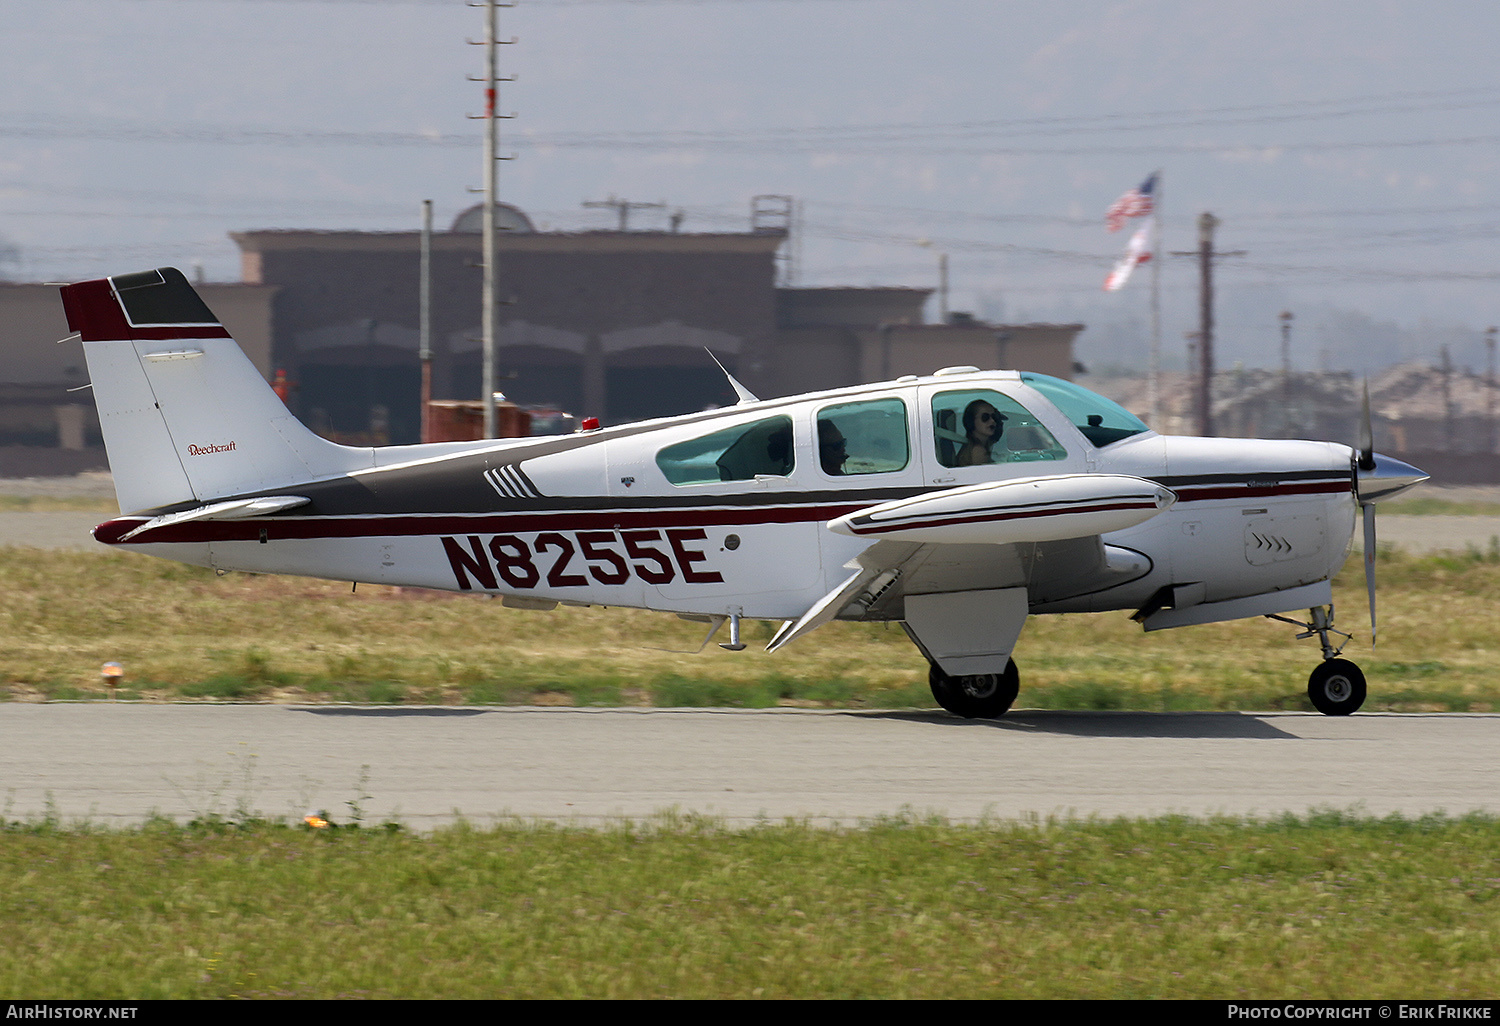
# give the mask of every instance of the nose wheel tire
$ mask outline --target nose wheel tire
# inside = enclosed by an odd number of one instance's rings
[[[1019,688],[1019,676],[1014,660],[1009,660],[1003,674],[947,675],[934,663],[930,668],[929,683],[934,699],[946,711],[965,718],[995,718],[1003,715],[1015,701]]]
[[[1339,659],[1329,659],[1317,666],[1310,675],[1307,694],[1316,709],[1326,715],[1348,715],[1359,709],[1366,698],[1366,684],[1364,676],[1357,665],[1347,660]]]

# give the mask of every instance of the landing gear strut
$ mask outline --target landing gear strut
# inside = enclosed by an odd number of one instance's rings
[[[1296,637],[1301,640],[1317,634],[1325,661],[1314,669],[1310,675],[1307,692],[1310,700],[1317,710],[1326,715],[1348,715],[1359,709],[1365,700],[1367,691],[1364,675],[1356,664],[1338,657],[1351,635],[1335,629],[1333,625],[1334,610],[1332,604],[1326,608],[1318,607],[1309,610],[1311,622],[1301,622],[1277,614],[1267,617],[1305,629]],[[1345,640],[1335,649],[1329,639],[1331,633]]]
[[[1018,670],[1013,660],[1009,660],[1003,674],[947,675],[935,662],[931,666],[929,677],[930,688],[935,699],[942,708],[963,718],[995,718],[1003,715],[1016,699],[1019,688]]]

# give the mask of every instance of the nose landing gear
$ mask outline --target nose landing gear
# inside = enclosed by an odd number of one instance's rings
[[[1325,661],[1313,669],[1309,677],[1308,696],[1315,708],[1324,715],[1348,715],[1358,710],[1364,702],[1367,692],[1364,675],[1355,663],[1337,657],[1352,636],[1334,628],[1334,606],[1310,608],[1310,622],[1303,622],[1273,614],[1267,617],[1304,629],[1296,636],[1299,640],[1318,635]],[[1329,639],[1331,633],[1345,640],[1335,649]]]

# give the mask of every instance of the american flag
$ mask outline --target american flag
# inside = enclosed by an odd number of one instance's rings
[[[1111,205],[1106,214],[1106,224],[1109,231],[1114,232],[1120,230],[1128,219],[1150,215],[1154,210],[1153,196],[1157,180],[1157,174],[1153,173],[1140,186],[1125,193]]]

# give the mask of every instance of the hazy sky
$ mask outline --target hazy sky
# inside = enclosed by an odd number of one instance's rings
[[[504,51],[506,121],[501,194],[550,228],[608,227],[613,215],[579,206],[614,195],[684,210],[684,230],[743,230],[755,193],[791,194],[801,202],[799,284],[936,284],[937,252],[951,255],[954,306],[1002,320],[1084,320],[1083,355],[1094,364],[1134,361],[1143,353],[1150,275],[1109,296],[1099,286],[1128,233],[1106,234],[1101,217],[1111,200],[1162,168],[1167,251],[1194,248],[1196,215],[1210,209],[1223,220],[1218,243],[1248,254],[1223,260],[1218,277],[1224,360],[1277,361],[1277,313],[1293,310],[1300,365],[1364,366],[1452,342],[1457,361],[1482,365],[1481,331],[1500,317],[1494,297],[1500,273],[1500,73],[1493,58],[1500,8],[1481,3],[1263,0],[1231,7],[1184,0],[923,0],[525,0],[501,14]],[[26,280],[65,279],[200,262],[211,279],[238,279],[238,257],[227,231],[277,227],[400,230],[416,227],[420,199],[433,198],[442,225],[475,199],[466,190],[480,183],[480,93],[482,12],[456,0],[0,0],[0,274]],[[1196,271],[1188,259],[1164,257],[1165,345],[1176,353],[1196,320]],[[633,224],[664,225],[666,212],[639,211]]]

